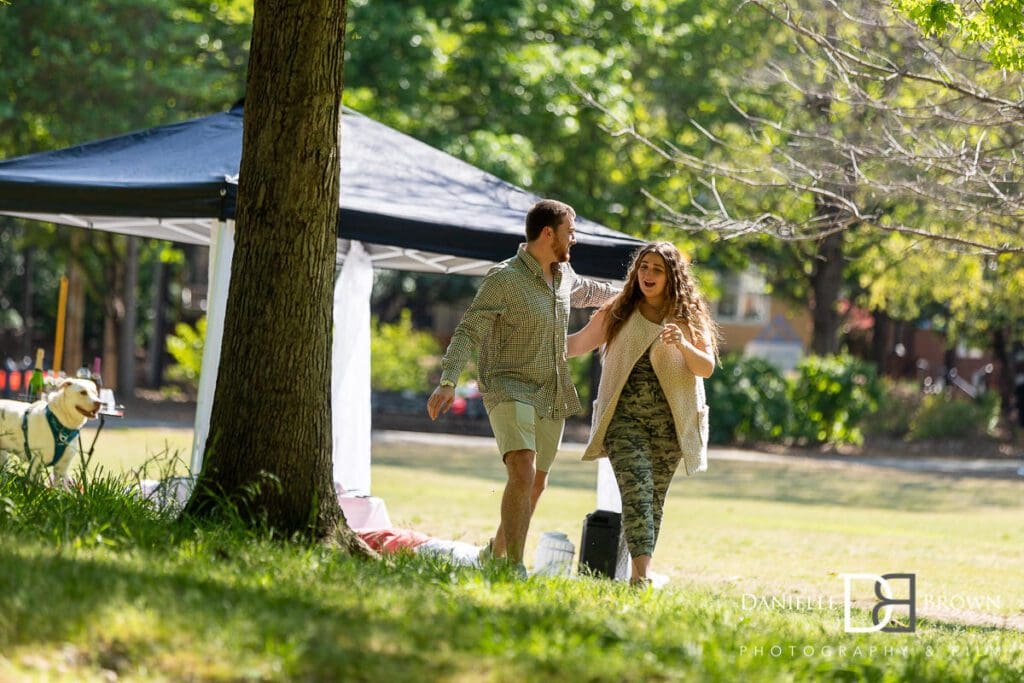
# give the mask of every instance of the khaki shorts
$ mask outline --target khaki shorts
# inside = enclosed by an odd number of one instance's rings
[[[508,452],[519,450],[530,450],[536,452],[536,468],[541,471],[549,472],[557,453],[563,433],[565,420],[539,416],[533,406],[519,401],[505,401],[497,405],[489,412],[488,417],[503,459]]]

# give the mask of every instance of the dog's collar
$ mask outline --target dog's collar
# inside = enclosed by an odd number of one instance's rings
[[[47,404],[44,411],[54,442],[54,457],[47,467],[55,466],[63,456],[67,447],[79,434],[79,429],[70,429],[62,425]],[[26,459],[31,463],[31,453],[28,440],[28,419],[29,411],[23,412],[22,427]]]

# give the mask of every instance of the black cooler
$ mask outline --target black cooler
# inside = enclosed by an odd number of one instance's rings
[[[597,510],[585,516],[580,547],[579,572],[615,578],[619,551],[619,543],[621,528],[621,514],[604,510]]]

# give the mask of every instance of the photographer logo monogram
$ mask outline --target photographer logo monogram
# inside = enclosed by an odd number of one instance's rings
[[[911,633],[916,630],[916,576],[911,573],[891,573],[883,575],[864,573],[845,573],[840,575],[844,581],[844,632],[849,633],[868,633],[872,632]],[[874,597],[878,600],[871,612],[871,625],[853,625],[851,615],[852,598],[866,594],[869,583],[873,584]],[[894,607],[905,606],[907,610],[907,624],[901,624],[899,618],[892,626]],[[899,594],[906,596],[901,598],[897,598],[897,588],[905,586],[905,590]]]

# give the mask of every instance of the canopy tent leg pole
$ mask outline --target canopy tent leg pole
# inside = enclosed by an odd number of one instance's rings
[[[233,220],[216,222],[211,230],[207,301],[207,325],[199,383],[194,428],[194,436],[191,458],[191,473],[194,478],[201,472],[218,372],[230,279],[234,242],[235,225]]]
[[[360,242],[352,241],[334,291],[331,406],[332,412],[333,473],[336,486],[349,495],[366,496],[370,494],[371,429],[370,328],[371,324],[370,305],[373,282],[372,260]]]
[[[597,490],[597,509],[621,513],[622,508],[620,494],[609,458],[599,458],[598,463]]]

